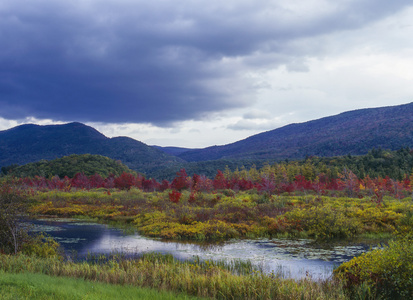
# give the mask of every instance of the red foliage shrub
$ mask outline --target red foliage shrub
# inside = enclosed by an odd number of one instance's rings
[[[181,169],[180,171],[176,173],[176,177],[173,180],[171,186],[174,189],[178,190],[178,191],[189,188],[189,183],[187,179],[187,174],[185,169]]]
[[[173,190],[173,191],[169,193],[169,198],[171,202],[178,203],[182,194],[182,193],[179,192],[175,190]]]
[[[194,203],[196,200],[197,195],[196,192],[192,192],[190,195],[188,202],[190,203]]]
[[[159,191],[164,191],[168,189],[170,186],[169,182],[167,181],[169,180],[164,179],[166,180],[163,180],[159,188],[161,190]]]
[[[218,190],[219,189],[224,189],[228,188],[228,183],[222,171],[218,170],[216,175],[213,181],[213,183],[214,189]]]
[[[115,187],[121,189],[125,189],[129,190],[133,185],[134,187],[135,179],[134,175],[124,172],[120,175],[120,176],[115,178],[114,181]]]

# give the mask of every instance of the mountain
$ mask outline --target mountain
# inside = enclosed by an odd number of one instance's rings
[[[182,163],[181,159],[149,146],[143,143],[127,137],[122,137],[108,138],[93,128],[80,123],[75,122],[62,125],[52,125],[42,126],[30,124],[18,126],[4,131],[0,131],[0,167],[15,164],[20,165],[45,159],[50,160],[73,154],[96,154],[119,160],[131,169],[144,173],[165,167],[170,167]]]
[[[174,147],[167,147],[157,146],[155,145],[151,147],[154,147],[168,154],[176,156],[181,154],[187,151],[193,150],[195,150],[190,148]]]
[[[262,159],[266,160],[299,159],[309,156],[319,156],[324,157],[345,155],[349,154],[356,155],[366,154],[371,148],[381,148],[391,150],[396,150],[402,147],[413,147],[413,103],[404,105],[355,110],[303,123],[292,124],[273,130],[258,134],[231,144],[186,151],[177,156],[189,162],[225,159]]]
[[[131,169],[142,173],[161,176],[167,169],[172,174],[181,168],[187,166],[197,172],[202,173],[199,167],[211,170],[218,168],[222,169],[223,164],[238,166],[241,161],[246,165],[260,161],[274,161],[288,159],[300,159],[310,156],[328,157],[346,155],[366,155],[370,149],[398,150],[403,147],[413,148],[413,103],[403,105],[355,110],[303,123],[292,124],[273,130],[261,133],[231,144],[200,149],[189,149],[173,147],[151,147],[143,143],[127,137],[108,138],[93,128],[80,123],[42,126],[32,124],[19,126],[0,132],[0,167],[16,164],[20,165],[45,159],[50,160],[73,154],[96,154],[119,160]],[[190,162],[208,161],[208,164],[184,164]]]

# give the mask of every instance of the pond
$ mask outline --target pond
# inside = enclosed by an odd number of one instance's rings
[[[75,253],[78,258],[85,257],[89,254],[99,254],[122,253],[129,255],[137,255],[149,252],[157,252],[167,254],[171,254],[178,259],[189,260],[197,256],[203,260],[231,260],[236,259],[249,260],[253,263],[263,268],[266,272],[280,274],[286,278],[301,278],[308,276],[315,280],[328,278],[332,273],[334,267],[368,250],[372,247],[364,243],[345,244],[341,243],[319,244],[309,239],[266,239],[244,240],[232,240],[218,244],[204,243],[176,242],[166,241],[158,239],[144,237],[138,234],[128,234],[119,229],[112,228],[107,225],[71,219],[41,219],[30,222],[34,225],[33,231],[42,231],[51,236],[61,244],[67,254]]]

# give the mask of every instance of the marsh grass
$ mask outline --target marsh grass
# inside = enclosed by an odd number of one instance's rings
[[[201,192],[192,195],[189,191],[183,191],[178,203],[172,202],[169,198],[170,189],[163,192],[144,192],[138,189],[126,191],[113,190],[110,194],[100,190],[63,192],[59,191],[40,192],[30,196],[34,203],[30,212],[35,215],[48,215],[64,217],[80,217],[86,219],[90,218],[122,228],[134,228],[146,236],[177,240],[195,240],[202,241],[225,240],[233,238],[285,237],[315,238],[319,240],[343,238],[356,238],[362,236],[393,236],[397,234],[405,235],[413,230],[413,203],[410,198],[397,199],[386,196],[379,205],[370,197],[358,198],[321,196],[308,193],[304,196],[298,192],[292,195],[264,195],[251,191],[242,191],[222,190],[209,193]]]
[[[358,237],[361,239],[376,241],[388,241],[392,239],[394,239],[395,235],[387,232],[381,232],[375,233],[367,232],[362,234]]]
[[[144,255],[140,258],[131,260],[122,258],[102,259],[91,262],[73,262],[63,261],[57,258],[51,258],[45,259],[23,255],[10,256],[0,255],[0,269],[8,273],[21,273],[25,272],[38,273],[46,275],[71,277],[96,282],[152,288],[163,291],[168,291],[201,297],[209,297],[215,299],[347,299],[345,292],[339,282],[334,280],[314,281],[310,278],[298,280],[282,279],[272,274],[267,274],[247,263],[236,261],[232,263],[203,261],[196,260],[192,261],[180,261],[169,255],[151,253]]]

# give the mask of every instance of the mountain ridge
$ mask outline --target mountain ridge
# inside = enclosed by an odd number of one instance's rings
[[[181,159],[167,154],[159,150],[149,146],[141,142],[128,137],[122,137],[108,138],[92,127],[76,122],[59,125],[45,125],[25,124],[6,130],[0,132],[0,167],[15,164],[20,165],[38,161],[43,159],[50,160],[73,154],[96,154],[106,156],[116,160],[120,160],[131,169],[144,173],[161,167],[170,166],[181,163]]]
[[[403,105],[361,109],[345,112],[339,114],[301,123],[294,123],[272,130],[260,133],[230,144],[186,151],[177,156],[187,161],[200,161],[222,159],[299,159],[312,155],[323,156],[333,156],[350,154],[357,155],[365,154],[371,149],[381,147],[396,150],[404,146],[413,146],[413,103]],[[395,136],[399,136],[398,140]]]
[[[45,159],[50,160],[73,154],[97,154],[121,161],[132,170],[147,174],[158,174],[166,168],[172,170],[182,168],[188,163],[204,162],[208,161],[217,166],[222,164],[226,161],[243,161],[247,163],[255,161],[273,161],[302,159],[308,156],[330,157],[350,154],[355,155],[362,155],[374,148],[381,148],[389,150],[397,150],[403,147],[413,148],[413,103],[402,105],[362,109],[345,112],[339,114],[301,123],[294,123],[272,130],[260,133],[230,144],[199,149],[188,149],[176,147],[168,147],[150,146],[129,137],[117,137],[109,138],[92,127],[76,122],[59,125],[44,125],[26,124],[14,127],[0,132],[0,167],[15,164],[20,165]]]

